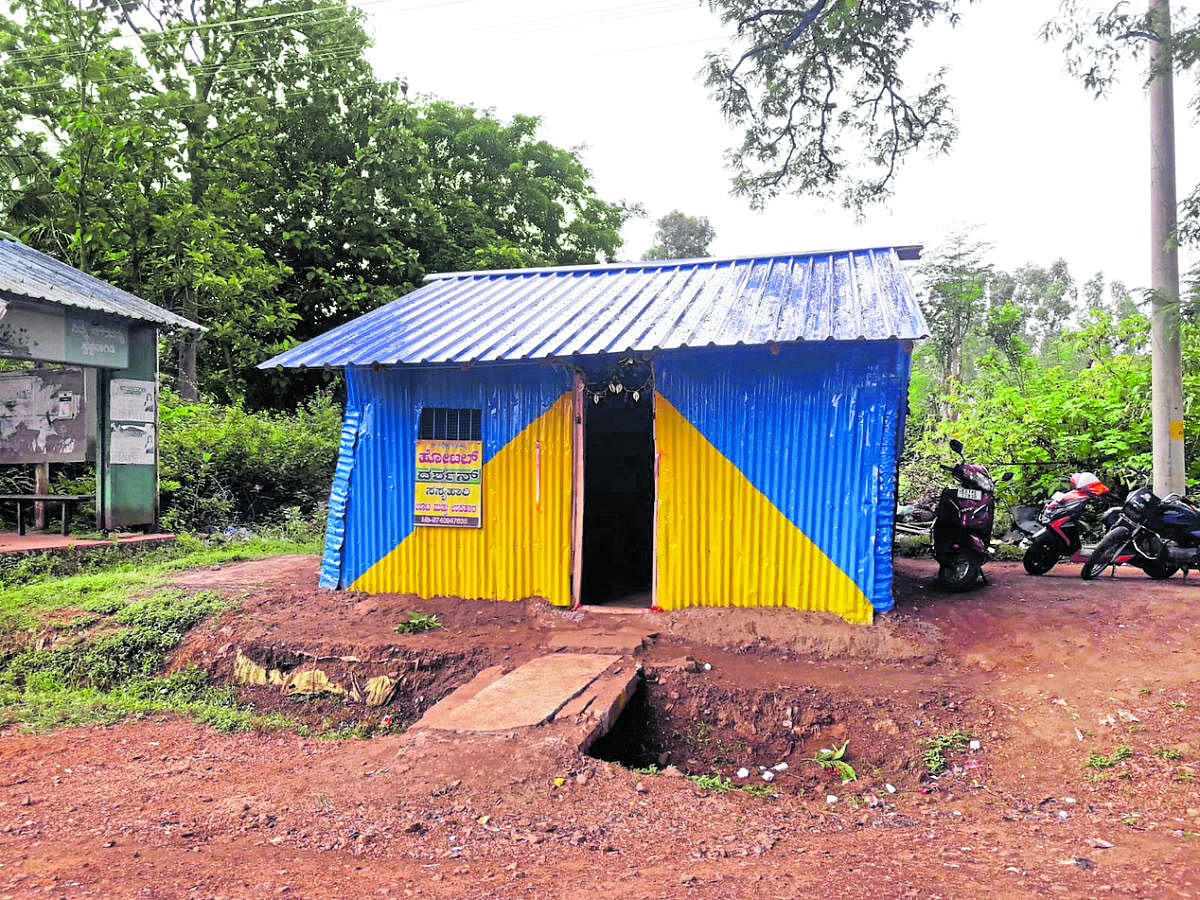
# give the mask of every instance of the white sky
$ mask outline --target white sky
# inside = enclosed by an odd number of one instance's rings
[[[945,64],[962,131],[949,157],[912,159],[899,176],[894,197],[858,222],[834,202],[785,197],[758,213],[730,193],[723,152],[738,139],[709,98],[699,75],[705,50],[724,46],[722,26],[698,0],[353,0],[365,10],[376,44],[370,55],[380,77],[407,77],[411,92],[494,109],[503,118],[520,112],[544,118],[542,136],[563,147],[581,147],[602,198],[642,202],[651,218],[628,224],[620,257],[637,259],[652,242],[653,219],[675,208],[710,218],[716,231],[714,256],[918,243],[933,247],[955,226],[978,224],[980,237],[995,244],[994,261],[1003,268],[1064,257],[1080,283],[1099,269],[1135,288],[1149,281],[1149,162],[1148,105],[1139,73],[1131,72],[1110,98],[1097,101],[1065,72],[1060,48],[1042,43],[1037,29],[1058,8],[1057,0],[986,0],[967,8],[959,28],[923,32],[913,50],[914,64],[925,71]],[[1200,180],[1200,129],[1189,112],[1195,82],[1176,81],[1180,196]]]

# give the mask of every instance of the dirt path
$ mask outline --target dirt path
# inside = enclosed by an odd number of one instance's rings
[[[647,669],[643,707],[625,722],[626,754],[662,752],[664,764],[731,775],[737,766],[789,764],[773,781],[777,799],[703,791],[684,777],[642,775],[549,741],[519,745],[503,734],[465,744],[416,733],[361,741],[326,741],[287,734],[229,736],[171,719],[30,735],[9,728],[0,737],[0,896],[184,897],[700,897],[1078,896],[1197,897],[1200,885],[1200,586],[1127,577],[1087,584],[1074,577],[1027,578],[1015,566],[995,565],[992,586],[963,598],[928,589],[929,564],[901,561],[897,610],[868,630],[814,617],[749,610],[647,616],[660,636],[639,652]],[[178,659],[228,675],[239,648],[272,665],[328,665],[334,675],[422,663],[387,709],[409,720],[487,664],[515,665],[564,640],[629,627],[627,617],[572,616],[530,605],[331,594],[312,590],[314,559],[231,565],[205,581],[252,592],[215,632],[200,628]],[[936,782],[923,776],[921,741],[958,725],[979,738],[981,750],[949,753],[950,771]],[[262,687],[247,690],[256,702],[323,716],[338,708],[359,719],[386,713],[336,699],[300,702]],[[804,758],[846,738],[861,780],[842,786]],[[391,627],[409,609],[438,613],[445,627],[426,635],[396,636]],[[1107,754],[1123,743],[1134,755],[1109,769],[1084,769],[1090,753]]]

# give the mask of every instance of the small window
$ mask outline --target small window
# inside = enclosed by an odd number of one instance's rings
[[[421,410],[418,432],[418,440],[481,441],[481,409],[437,408],[428,407]]]

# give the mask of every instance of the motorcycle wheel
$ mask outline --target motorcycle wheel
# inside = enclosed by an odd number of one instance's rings
[[[1083,565],[1080,576],[1085,580],[1093,580],[1109,567],[1122,548],[1128,543],[1130,536],[1130,530],[1124,526],[1117,526],[1108,532],[1097,545],[1088,559]]]
[[[1025,571],[1030,575],[1040,576],[1050,571],[1060,558],[1059,552],[1056,546],[1057,542],[1047,537],[1043,537],[1034,541],[1027,549],[1022,560]]]
[[[968,552],[959,552],[945,562],[941,563],[938,575],[939,580],[949,589],[953,591],[964,591],[972,587],[978,580],[981,573],[979,562],[974,555]]]
[[[1179,567],[1155,560],[1153,561],[1145,561],[1140,564],[1143,570],[1151,579],[1158,580],[1163,580],[1170,579],[1179,571]]]

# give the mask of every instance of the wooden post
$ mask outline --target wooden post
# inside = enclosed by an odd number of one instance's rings
[[[573,404],[572,453],[572,518],[571,541],[571,598],[573,607],[579,607],[581,602],[584,484],[584,418],[585,412],[583,375],[577,371],[574,376]]]
[[[34,494],[49,494],[50,488],[49,463],[36,463],[35,468],[35,477]],[[34,506],[35,529],[44,530],[47,524],[47,515],[46,504],[37,501]]]

